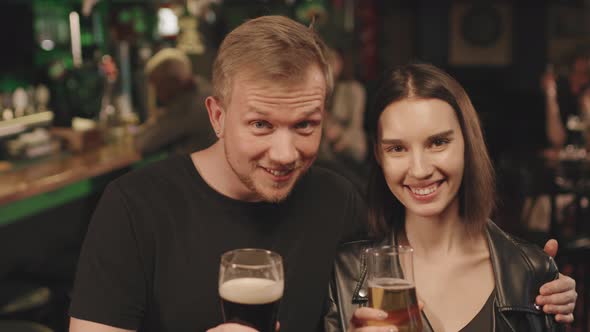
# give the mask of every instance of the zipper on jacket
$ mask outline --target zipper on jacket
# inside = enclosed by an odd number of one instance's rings
[[[352,303],[363,307],[368,305],[368,297],[365,295],[361,295],[360,292],[363,286],[367,273],[367,269],[366,256],[364,252],[367,247],[362,247],[361,250],[361,262],[360,260],[361,270],[359,278],[354,290],[352,299]]]

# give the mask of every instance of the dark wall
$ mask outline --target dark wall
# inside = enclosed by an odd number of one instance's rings
[[[522,150],[535,150],[545,145],[543,100],[539,90],[539,77],[544,69],[547,57],[547,13],[548,3],[544,1],[529,2],[523,1],[512,5],[512,64],[505,66],[488,65],[468,66],[451,66],[449,62],[450,32],[450,13],[453,1],[447,0],[439,1],[424,0],[416,2],[416,39],[415,58],[432,63],[445,69],[464,86],[481,118],[492,155],[496,157]]]
[[[8,1],[3,3],[0,9],[0,47],[2,50],[0,57],[0,73],[22,76],[31,76],[30,65],[33,61],[34,44],[33,23],[32,9],[31,4],[24,1],[19,2],[13,1]]]
[[[433,1],[417,1],[417,21],[416,19],[417,27],[417,40],[416,57],[421,60],[426,61],[441,67],[445,67],[448,62],[449,28],[449,15],[451,4],[449,0]]]

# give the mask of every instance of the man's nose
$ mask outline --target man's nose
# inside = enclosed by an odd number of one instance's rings
[[[429,157],[426,153],[422,152],[413,153],[409,169],[409,174],[413,177],[418,179],[422,179],[427,178],[432,175],[434,168],[431,161]]]
[[[295,163],[298,157],[298,152],[296,148],[293,135],[290,131],[285,129],[286,130],[280,130],[274,133],[269,151],[269,159],[273,162],[278,164],[285,165]]]

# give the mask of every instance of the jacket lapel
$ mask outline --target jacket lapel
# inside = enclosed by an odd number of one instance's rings
[[[529,262],[523,257],[523,253],[518,247],[516,243],[510,238],[491,221],[487,222],[487,236],[496,287],[496,305],[502,311],[507,309],[514,310],[520,310],[530,312],[538,312],[534,305],[534,299],[538,293],[538,289],[532,289],[536,283],[533,279],[533,275],[529,267]]]

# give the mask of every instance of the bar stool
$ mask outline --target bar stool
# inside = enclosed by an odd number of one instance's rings
[[[551,165],[541,162],[526,169],[521,170],[522,174],[519,178],[521,189],[533,200],[529,207],[534,206],[534,201],[544,195],[549,197],[550,207],[550,225],[547,233],[535,235],[539,241],[534,241],[542,247],[548,238],[558,239],[559,243],[558,257],[555,259],[561,272],[574,278],[577,282],[578,299],[576,304],[575,321],[572,325],[576,328],[582,327],[582,332],[589,328],[590,304],[590,228],[589,224],[590,218],[590,163],[586,161],[559,161]],[[571,202],[558,208],[558,196],[564,194],[571,195],[573,198]],[[530,211],[524,209],[523,214],[524,220],[528,221]]]
[[[0,331],[21,332],[54,332],[49,328],[37,323],[24,321],[0,321]]]
[[[51,292],[48,288],[32,282],[16,281],[0,281],[0,320],[9,320],[40,321],[43,319],[51,298]],[[0,331],[5,331],[1,329]]]
[[[577,281],[577,290],[579,294],[575,314],[577,322],[574,322],[574,326],[580,327],[584,330],[588,329],[590,310],[590,230],[588,225],[590,214],[589,200],[590,196],[590,164],[586,161],[563,166],[562,171],[566,178],[571,179],[570,191],[575,194],[575,199],[571,205],[571,211],[566,211],[566,215],[572,222],[572,236],[563,236],[556,225],[553,229],[553,234],[560,236],[560,245],[562,248],[558,254],[561,257],[556,261],[566,269],[569,269],[572,277]]]
[[[578,299],[576,304],[575,321],[572,326],[578,327],[582,327],[582,332],[589,328],[590,302],[590,238],[579,238],[579,239],[565,243],[560,247],[556,261],[559,265],[560,271],[565,272],[577,281],[576,288],[578,295]]]

